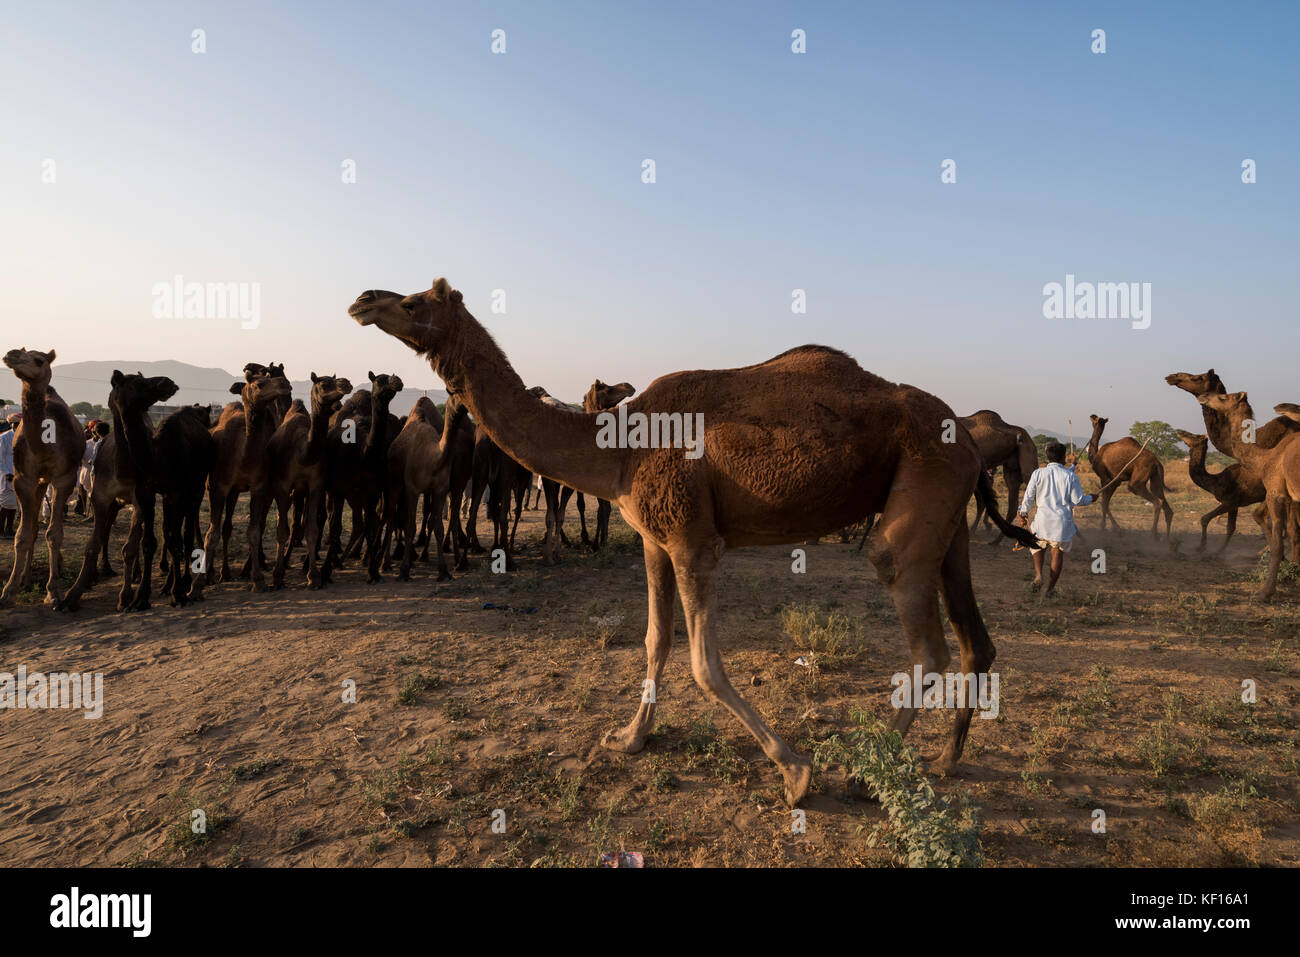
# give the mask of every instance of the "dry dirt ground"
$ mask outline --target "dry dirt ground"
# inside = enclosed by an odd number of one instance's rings
[[[608,753],[597,742],[635,711],[644,671],[645,582],[639,546],[615,513],[610,548],[597,557],[569,549],[556,569],[540,563],[541,511],[530,511],[520,527],[521,571],[497,576],[483,566],[440,585],[419,565],[415,582],[367,585],[354,562],[321,594],[296,583],[282,593],[250,594],[245,583],[216,585],[198,607],[120,615],[114,610],[117,582],[99,586],[71,616],[43,608],[37,591],[0,617],[0,670],[103,672],[105,703],[100,720],[65,710],[0,710],[0,865],[208,865],[592,865],[603,851],[639,851],[648,865],[890,865],[891,853],[868,842],[883,813],[878,803],[849,794],[841,767],[819,769],[806,808],[806,833],[793,834],[776,770],[736,720],[704,697],[691,678],[679,608],[675,647],[659,695],[658,727],[644,752],[633,756]],[[1000,717],[976,721],[957,774],[934,782],[941,795],[965,792],[980,809],[988,865],[1144,865],[1295,864],[1300,861],[1300,683],[1297,679],[1300,588],[1292,565],[1275,605],[1252,603],[1262,538],[1249,516],[1224,559],[1196,553],[1198,516],[1213,505],[1175,462],[1168,467],[1176,515],[1173,547],[1148,536],[1149,508],[1122,490],[1114,500],[1126,534],[1101,534],[1096,508],[1079,511],[1086,540],[1069,556],[1059,596],[1046,599],[1029,591],[1030,559],[980,532],[972,546],[976,591],[999,652]],[[807,573],[792,574],[790,548],[739,549],[724,560],[721,648],[733,683],[782,735],[804,751],[850,727],[853,708],[888,717],[889,678],[908,661],[896,616],[865,555],[829,537],[807,549]],[[924,753],[938,750],[950,718],[942,711],[921,715],[907,739]],[[70,575],[79,565],[88,526],[73,523],[66,555]],[[789,623],[812,609],[828,627],[814,635]],[[1091,574],[1089,552],[1101,546],[1107,553],[1107,574]],[[1258,686],[1255,705],[1240,700],[1246,678]],[[195,808],[206,814],[206,834],[188,827]],[[346,678],[356,682],[356,704],[341,701]],[[1098,807],[1106,814],[1106,833],[1093,832]],[[504,834],[492,830],[495,810],[504,811]],[[1211,551],[1222,541],[1222,520],[1212,530]]]

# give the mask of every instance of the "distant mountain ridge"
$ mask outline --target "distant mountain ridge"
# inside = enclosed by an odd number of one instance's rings
[[[141,362],[121,360],[93,360],[54,364],[52,384],[68,404],[84,401],[106,406],[113,369],[150,376],[168,376],[180,387],[177,394],[167,405],[210,404],[221,406],[235,399],[228,387],[243,378],[242,371],[236,374],[214,367],[201,367],[176,360]],[[403,417],[421,396],[426,395],[437,404],[445,402],[448,394],[443,390],[406,389],[393,399],[390,412]],[[294,397],[310,403],[311,380],[291,380]],[[0,385],[0,396],[20,402],[21,386],[14,378],[10,389]],[[363,370],[357,375],[349,376],[354,388],[369,388],[367,373]]]

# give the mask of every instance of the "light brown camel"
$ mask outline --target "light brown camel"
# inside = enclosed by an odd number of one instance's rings
[[[215,448],[215,461],[208,483],[210,523],[204,542],[207,580],[210,585],[216,579],[216,549],[219,538],[221,547],[220,581],[231,581],[228,550],[234,514],[240,494],[264,482],[269,469],[266,453],[267,446],[276,429],[276,404],[291,394],[291,385],[285,377],[249,372],[249,381],[232,383],[230,392],[241,396],[242,408],[227,405],[212,432]],[[260,552],[260,535],[257,544]]]
[[[466,409],[452,398],[448,399],[445,418],[427,396],[421,396],[411,409],[401,431],[388,449],[387,458],[388,483],[384,495],[384,538],[380,548],[370,559],[370,582],[379,580],[379,559],[387,552],[390,535],[400,525],[403,532],[402,555],[398,576],[399,580],[408,581],[416,550],[417,511],[427,492],[433,492],[431,512],[436,549],[439,581],[452,579],[445,556],[442,517],[450,482],[451,457],[447,450],[454,448],[454,433],[466,424]]]
[[[1225,394],[1211,393],[1199,396],[1198,401],[1226,417],[1230,427],[1226,435],[1229,446],[1228,452],[1261,477],[1265,487],[1265,503],[1270,521],[1269,534],[1270,564],[1266,580],[1257,593],[1257,598],[1268,602],[1276,592],[1276,582],[1282,556],[1282,543],[1289,503],[1300,503],[1300,434],[1287,435],[1269,449],[1260,448],[1257,442],[1248,439],[1258,439],[1258,431],[1247,428],[1247,423],[1256,421],[1245,391]],[[1276,411],[1296,422],[1300,422],[1300,407],[1287,404],[1274,407]]]
[[[1038,467],[1037,450],[1032,436],[1022,427],[1006,423],[998,413],[990,410],[981,410],[957,420],[971,435],[979,449],[987,469],[994,470],[1001,466],[1008,491],[1008,515],[1017,512],[1022,485]],[[988,525],[989,519],[977,502],[977,510],[972,526],[972,530],[983,520]],[[1001,540],[1001,535],[990,544]]]
[[[1154,506],[1152,534],[1157,537],[1160,517],[1163,511],[1166,524],[1166,537],[1171,533],[1172,509],[1167,501],[1163,466],[1157,456],[1130,437],[1099,445],[1104,428],[1109,419],[1090,414],[1093,431],[1087,446],[1090,465],[1102,484],[1100,493],[1102,510],[1101,527],[1105,531],[1108,516],[1117,531],[1123,531],[1110,511],[1109,503],[1122,481],[1129,491]]]
[[[272,499],[277,507],[277,555],[272,577],[272,587],[282,589],[292,550],[292,537],[290,523],[291,502],[301,496],[309,588],[318,589],[323,585],[319,556],[326,483],[325,448],[330,416],[337,404],[353,389],[348,379],[331,376],[318,376],[312,371],[311,408],[310,414],[295,402],[267,444],[267,456],[271,463],[269,495],[260,495],[249,505],[259,517],[258,525],[262,528]],[[260,565],[253,570],[255,584],[261,571]]]
[[[643,536],[649,599],[647,690],[659,689],[672,638],[673,596],[679,592],[687,622],[693,676],[704,690],[744,724],[783,773],[786,801],[797,805],[809,787],[812,768],[737,694],[724,672],[716,637],[718,564],[728,548],[801,542],[857,522],[870,511],[882,513],[870,557],[893,598],[916,665],[926,672],[943,672],[951,659],[940,615],[941,592],[961,649],[963,674],[987,674],[996,652],[980,615],[971,582],[966,506],[977,484],[998,525],[1028,545],[1034,538],[1000,516],[976,445],[963,428],[953,443],[943,442],[943,420],[956,417],[947,404],[923,391],[873,376],[843,352],[820,346],[800,346],[758,365],[726,370],[681,372],[659,378],[627,406],[628,414],[703,415],[704,431],[687,446],[681,430],[675,447],[637,447],[612,435],[605,418],[554,409],[530,394],[498,346],[465,308],[461,293],[439,278],[429,291],[404,298],[397,312],[387,306],[392,293],[364,291],[348,310],[356,322],[378,327],[422,355],[502,449],[532,471],[618,505],[625,520]],[[630,725],[605,737],[605,746],[624,752],[640,751],[654,723],[655,693],[647,693]],[[958,708],[938,769],[951,768],[961,755],[974,708]],[[901,708],[892,725],[902,733],[911,725],[916,709]]]
[[[1210,394],[1226,394],[1227,390],[1213,368],[1202,374],[1174,373],[1165,377],[1167,383],[1189,393],[1196,398]],[[1281,415],[1259,426],[1255,431],[1255,444],[1262,449],[1271,449],[1287,436],[1300,431],[1300,424],[1286,416]],[[1229,449],[1232,441],[1231,430],[1227,417],[1208,405],[1202,403],[1201,408],[1208,438],[1221,453],[1232,455]],[[1285,535],[1291,539],[1291,556],[1293,561],[1300,561],[1300,505],[1288,504],[1288,521]],[[1247,488],[1258,488],[1263,496],[1263,480],[1244,465],[1241,480]],[[1262,505],[1252,514],[1256,521],[1264,526],[1267,534],[1268,523],[1267,508]]]
[[[152,559],[156,547],[155,524],[157,485],[156,434],[151,422],[149,407],[172,397],[178,389],[169,377],[146,377],[139,373],[126,375],[114,369],[110,381],[109,405],[113,419],[113,430],[104,439],[95,458],[91,499],[94,526],[78,577],[60,605],[64,610],[75,610],[83,593],[95,582],[97,557],[104,551],[116,517],[122,506],[132,506],[132,519],[123,551],[123,578],[117,605],[118,611],[143,610],[150,608]],[[138,560],[142,542],[145,554],[143,564]],[[140,583],[135,586],[136,573],[140,573]]]
[[[84,431],[50,383],[55,350],[43,352],[21,348],[8,351],[2,360],[22,383],[22,419],[13,438],[14,488],[19,508],[19,528],[15,539],[13,568],[0,597],[0,609],[14,606],[19,589],[31,585],[33,556],[41,503],[48,486],[55,490],[46,537],[49,559],[45,604],[58,605],[62,599],[62,545],[66,504],[75,487],[85,447]]]
[[[1238,512],[1241,507],[1263,503],[1265,496],[1264,486],[1259,477],[1239,463],[1227,466],[1216,473],[1209,472],[1205,466],[1209,441],[1207,436],[1176,429],[1177,436],[1190,450],[1188,464],[1189,476],[1195,484],[1213,495],[1219,503],[1217,507],[1201,517],[1202,535],[1198,551],[1206,549],[1209,524],[1220,515],[1227,514],[1227,529],[1225,538],[1219,549],[1220,553],[1226,549],[1235,532]],[[1257,509],[1254,516],[1267,536],[1267,526],[1261,511]]]

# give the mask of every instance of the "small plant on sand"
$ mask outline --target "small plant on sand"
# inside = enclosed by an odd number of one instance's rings
[[[685,743],[689,767],[705,766],[710,768],[714,776],[728,783],[733,783],[745,773],[746,762],[727,741],[720,737],[713,723],[713,714],[709,712],[694,721],[689,727]]]
[[[781,619],[783,628],[799,650],[810,652],[815,668],[830,670],[858,657],[863,649],[863,628],[861,622],[842,612],[832,610],[824,611],[812,604],[800,603],[781,608]]]
[[[921,759],[914,748],[904,743],[901,735],[867,712],[855,710],[853,716],[857,726],[844,738],[834,735],[817,746],[816,761],[821,768],[833,763],[844,765],[850,779],[861,784],[879,801],[889,820],[873,828],[869,836],[870,845],[887,847],[897,863],[910,867],[977,867],[985,861],[980,841],[979,809],[961,794],[954,803],[937,795],[921,767]]]

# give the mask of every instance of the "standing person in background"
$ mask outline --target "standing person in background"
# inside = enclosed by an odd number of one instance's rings
[[[0,538],[13,539],[15,532],[14,528],[18,505],[14,485],[14,468],[13,445],[17,427],[21,419],[21,413],[14,413],[7,417],[6,424],[10,427],[0,437]]]
[[[87,445],[78,472],[77,485],[78,501],[74,510],[76,514],[85,515],[87,501],[91,493],[93,480],[93,464],[105,437],[110,433],[109,423],[96,419],[91,419],[86,428]]]
[[[1038,539],[1038,547],[1031,550],[1035,574],[1033,585],[1035,591],[1042,586],[1044,551],[1051,548],[1050,578],[1044,594],[1052,594],[1063,568],[1064,553],[1070,550],[1072,540],[1077,532],[1072,511],[1074,507],[1092,504],[1096,497],[1083,493],[1077,474],[1065,465],[1065,446],[1056,441],[1050,441],[1044,449],[1049,464],[1035,470],[1029,479],[1019,511],[1019,523],[1026,526],[1029,509],[1036,506],[1037,510],[1030,530]]]

